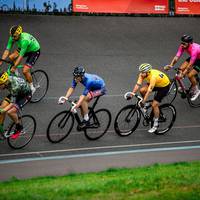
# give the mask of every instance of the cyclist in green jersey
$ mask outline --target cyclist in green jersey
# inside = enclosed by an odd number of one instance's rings
[[[24,57],[28,57],[23,67],[23,73],[27,81],[30,85],[33,94],[36,90],[33,85],[32,77],[30,71],[30,67],[31,69],[39,57],[40,55],[40,45],[36,39],[30,34],[28,33],[22,32],[22,27],[19,25],[15,26],[12,26],[10,30],[10,36],[8,42],[7,47],[2,56],[2,59],[6,59],[8,57],[14,64],[11,69],[11,72],[14,73],[17,67],[21,62]],[[15,42],[16,42],[18,49],[16,50],[12,53],[10,53],[12,47]],[[0,62],[0,66],[2,64],[1,60]]]
[[[14,76],[8,76],[8,72],[4,72],[0,73],[0,90],[7,89],[9,93],[5,99],[1,102],[0,109],[0,134],[4,134],[4,128],[3,126],[6,114],[15,122],[16,126],[15,132],[11,137],[14,139],[18,137],[20,133],[23,128],[21,124],[17,114],[17,110],[21,108],[27,103],[28,103],[31,98],[31,90],[29,84],[22,78]]]

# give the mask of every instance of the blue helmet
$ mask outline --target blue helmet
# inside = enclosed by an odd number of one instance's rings
[[[73,75],[76,76],[84,76],[85,72],[85,68],[84,70],[83,66],[78,66],[74,68]]]

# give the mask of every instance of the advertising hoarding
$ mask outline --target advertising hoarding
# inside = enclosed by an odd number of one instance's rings
[[[73,11],[75,12],[79,12],[100,13],[136,13],[140,14],[138,13],[144,14],[142,13],[149,14],[168,14],[169,10],[169,4],[168,0],[73,0]]]
[[[188,15],[192,14],[196,15],[194,14],[200,15],[200,0],[175,0],[175,14],[181,14]]]

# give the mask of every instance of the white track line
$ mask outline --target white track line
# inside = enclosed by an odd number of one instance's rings
[[[190,140],[192,141],[187,141],[169,142],[156,143],[138,144],[123,145],[107,146],[93,147],[83,148],[76,148],[70,149],[54,150],[42,151],[30,152],[18,153],[4,154],[0,154],[0,157],[16,156],[29,155],[33,155],[33,154],[42,156],[42,154],[55,153],[71,152],[84,151],[90,150],[111,149],[122,148],[137,147],[154,146],[164,145],[177,144],[195,143],[200,143],[200,140]]]

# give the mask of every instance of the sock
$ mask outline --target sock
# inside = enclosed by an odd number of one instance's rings
[[[33,83],[29,83],[31,90],[34,88]]]
[[[89,119],[88,113],[84,115],[84,120],[86,121],[90,120]]]
[[[154,127],[158,126],[158,118],[154,118],[154,126],[153,124]]]
[[[16,130],[21,131],[23,129],[22,125],[18,123],[17,125],[16,123]]]
[[[4,131],[3,124],[0,124],[0,133],[3,133]]]
[[[199,89],[197,84],[194,88],[195,88],[195,91],[198,91]]]

